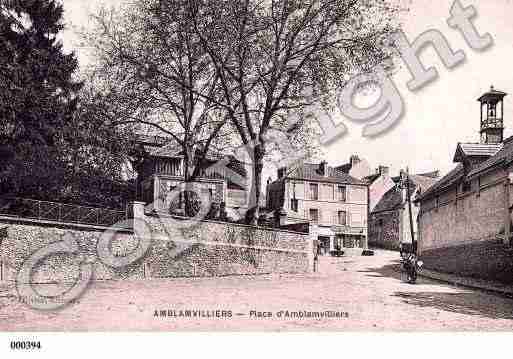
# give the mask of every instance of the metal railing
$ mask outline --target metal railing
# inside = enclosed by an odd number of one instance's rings
[[[0,215],[4,216],[60,222],[63,223],[82,224],[108,227],[118,222],[128,218],[127,213],[124,211],[75,205],[53,202],[44,201],[20,198],[0,198]]]

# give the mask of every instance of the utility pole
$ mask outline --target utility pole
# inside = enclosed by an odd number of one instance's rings
[[[409,169],[407,166],[406,173],[406,189],[408,205],[409,217],[410,226],[410,230],[412,242],[412,250],[415,255],[417,255],[417,244],[415,239],[413,222],[412,213],[411,195],[410,192],[410,184]]]

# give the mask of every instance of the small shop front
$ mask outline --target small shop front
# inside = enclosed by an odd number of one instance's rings
[[[367,243],[366,232],[364,228],[359,228],[344,226],[320,227],[320,226],[315,229],[316,236],[315,237],[318,241],[318,255],[329,255],[337,251],[342,251],[349,248],[360,249],[367,249]]]

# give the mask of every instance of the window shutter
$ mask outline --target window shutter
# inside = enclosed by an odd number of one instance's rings
[[[352,226],[352,217],[350,212],[347,212],[347,216],[346,225],[351,226]]]
[[[320,224],[324,223],[323,222],[322,212],[321,209],[318,209],[318,223]]]
[[[338,211],[334,211],[332,217],[332,224],[339,224],[338,221]]]

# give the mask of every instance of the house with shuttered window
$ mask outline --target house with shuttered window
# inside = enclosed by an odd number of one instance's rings
[[[367,225],[369,196],[368,187],[366,183],[330,166],[325,161],[318,164],[304,163],[292,168],[282,168],[278,170],[278,178],[275,182],[268,181],[267,190],[267,207],[272,210],[279,210],[281,214],[280,224],[284,226],[308,222],[310,226],[310,232],[319,242],[320,254],[326,254],[334,250],[348,248],[367,248]]]
[[[184,159],[182,147],[172,140],[167,138],[139,135],[137,141],[145,155],[144,159],[136,169],[139,174],[141,200],[147,204],[147,209],[151,208],[155,211],[161,213],[169,213],[170,207],[173,200],[178,202],[179,208],[184,209],[183,196],[176,191],[184,185]],[[229,217],[235,220],[243,218],[249,206],[249,197],[247,173],[250,169],[250,164],[239,160],[232,156],[224,156],[220,154],[212,154],[209,158],[205,159],[200,174],[192,184],[194,191],[208,197],[211,202],[224,205]],[[226,164],[218,165],[223,158],[227,159]]]

